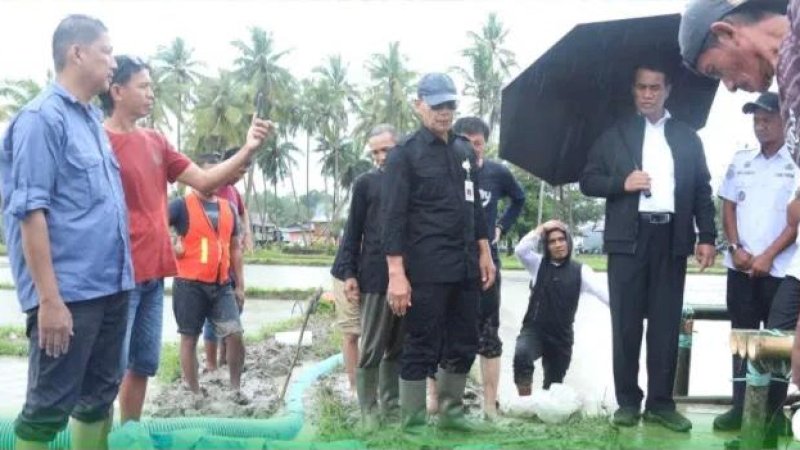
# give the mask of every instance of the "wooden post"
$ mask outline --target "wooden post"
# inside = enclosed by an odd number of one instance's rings
[[[747,345],[747,355],[750,360],[779,359],[790,359],[794,337],[790,335],[777,336],[773,335],[760,335],[749,337]]]
[[[688,396],[689,386],[691,362],[691,354],[693,327],[693,311],[691,307],[686,307],[683,311],[680,328],[678,354],[677,358],[676,375],[673,388],[673,396]]]
[[[768,395],[770,382],[772,375],[771,367],[777,362],[786,361],[791,357],[791,352],[794,336],[790,334],[785,334],[765,331],[731,330],[731,350],[748,359],[745,398],[741,434],[741,449],[760,449],[764,447],[768,414]],[[754,362],[758,362],[758,371],[754,366]]]
[[[748,375],[746,387],[741,434],[741,450],[754,450],[763,448],[767,415],[767,401],[769,386],[769,382],[762,386],[758,385],[764,383],[754,383]]]

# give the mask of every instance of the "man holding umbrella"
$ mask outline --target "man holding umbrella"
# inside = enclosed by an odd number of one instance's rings
[[[648,385],[644,419],[660,424],[671,430],[685,432],[691,429],[691,422],[677,411],[672,397],[687,259],[694,251],[702,269],[714,263],[716,233],[709,175],[701,142],[693,128],[672,118],[664,106],[671,89],[669,72],[658,62],[640,64],[635,71],[632,92],[638,114],[625,117],[604,132],[591,148],[580,182],[583,194],[606,199],[604,246],[608,256],[609,293],[612,324],[615,389],[619,408],[614,414],[612,422],[619,426],[633,426],[638,423],[643,393],[638,384],[639,361],[644,319],[648,319],[647,336],[647,357]]]

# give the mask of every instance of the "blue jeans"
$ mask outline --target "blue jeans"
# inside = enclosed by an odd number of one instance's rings
[[[204,341],[214,342],[218,342],[219,340],[218,336],[215,334],[213,326],[207,318],[204,323],[202,332]],[[232,289],[235,289],[235,282],[231,279],[230,284]],[[240,314],[241,316],[241,309]]]
[[[124,370],[130,370],[138,375],[145,376],[155,376],[159,364],[162,336],[164,288],[164,279],[154,279],[137,284],[130,294],[126,336],[120,362]]]

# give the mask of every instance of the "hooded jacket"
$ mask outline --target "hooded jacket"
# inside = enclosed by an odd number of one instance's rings
[[[580,297],[582,280],[581,264],[571,259],[573,246],[572,237],[568,230],[554,229],[544,234],[543,238],[540,242],[543,258],[538,270],[535,284],[531,285],[531,291],[528,308],[523,323],[523,327],[533,326],[560,336],[572,343],[572,328]],[[568,253],[565,260],[557,264],[553,262],[547,243],[549,234],[557,231],[565,233],[568,247]]]

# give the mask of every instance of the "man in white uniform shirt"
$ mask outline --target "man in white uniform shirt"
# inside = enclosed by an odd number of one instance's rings
[[[694,252],[702,269],[714,262],[716,232],[710,179],[701,142],[693,129],[670,116],[664,106],[670,91],[669,73],[660,63],[641,64],[636,71],[632,92],[638,114],[623,118],[603,133],[592,146],[580,182],[584,195],[606,198],[604,249],[608,254],[608,276],[612,325],[615,390],[619,408],[614,414],[612,422],[618,426],[634,426],[639,422],[644,394],[638,384],[639,362],[644,320],[647,319],[647,396],[643,418],[674,431],[687,432],[692,423],[677,411],[672,396],[677,356],[679,326],[682,310],[687,257]]]
[[[787,223],[787,204],[794,196],[800,172],[784,143],[783,127],[777,93],[767,92],[743,106],[744,114],[753,114],[754,132],[761,148],[739,151],[734,155],[718,193],[723,202],[722,215],[726,238],[729,243],[724,262],[727,269],[727,306],[731,319],[731,327],[737,329],[759,329],[762,323],[766,325],[773,299],[795,251],[796,228]],[[734,381],[733,386],[733,408],[714,419],[714,428],[720,430],[737,430],[741,427],[745,385],[744,381]],[[743,379],[746,373],[746,362],[734,355],[733,360],[733,379]]]

